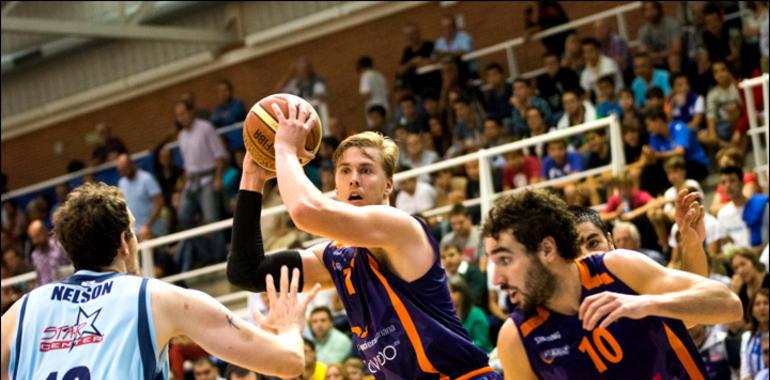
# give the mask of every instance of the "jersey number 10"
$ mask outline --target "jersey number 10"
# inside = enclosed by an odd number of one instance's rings
[[[611,363],[615,364],[620,362],[623,358],[623,351],[619,344],[609,331],[604,328],[595,328],[592,335],[593,346],[586,335],[583,337],[578,348],[582,353],[587,353],[599,373],[603,373],[608,369],[602,357]]]

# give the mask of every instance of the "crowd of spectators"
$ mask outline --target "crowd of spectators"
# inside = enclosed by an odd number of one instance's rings
[[[639,251],[663,265],[677,266],[679,234],[674,223],[673,199],[683,187],[698,192],[709,213],[705,216],[707,249],[712,277],[724,281],[739,294],[745,306],[745,321],[723,326],[700,326],[690,331],[713,379],[729,378],[732,372],[747,380],[767,371],[768,295],[768,197],[745,159],[752,147],[747,137],[748,111],[737,81],[768,71],[768,10],[765,2],[749,2],[750,13],[738,20],[726,21],[724,9],[716,2],[687,2],[687,28],[657,2],[644,2],[640,12],[645,22],[638,31],[638,45],[632,45],[599,19],[589,34],[569,30],[542,40],[547,51],[541,58],[544,73],[534,78],[508,78],[502,64],[461,60],[461,55],[474,49],[473,37],[450,14],[440,18],[441,34],[434,43],[424,39],[417,24],[404,25],[405,44],[396,74],[379,72],[368,55],[358,58],[359,98],[350,100],[351,109],[361,110],[360,126],[392,137],[401,149],[399,171],[423,167],[441,160],[579,125],[614,114],[620,122],[626,169],[620,175],[601,174],[548,187],[571,206],[598,209],[594,223],[601,231],[613,233],[615,247]],[[218,105],[210,112],[196,105],[193,93],[186,93],[171,107],[177,129],[153,149],[153,172],[140,169],[129,158],[125,144],[103,124],[96,126],[97,144],[91,158],[93,165],[114,160],[121,176],[119,184],[137,221],[137,233],[142,240],[216,221],[231,215],[245,151],[231,148],[215,131],[244,119],[246,111],[230,81],[222,80],[216,87]],[[428,220],[437,241],[458,316],[475,343],[487,352],[493,351],[497,332],[511,306],[505,296],[491,285],[479,226],[480,208],[461,206],[462,201],[480,197],[480,168],[476,161],[398,182],[390,204]],[[510,190],[608,165],[612,160],[607,130],[601,129],[516,150],[489,160],[494,191]],[[21,211],[12,200],[2,203],[3,278],[37,270],[38,285],[58,279],[66,258],[57,242],[48,236],[51,214],[68,193],[67,185],[60,186],[53,201],[39,196]],[[367,379],[368,368],[358,357],[338,299],[330,294],[309,313],[305,347],[307,363],[303,379]],[[157,278],[225,260],[227,235],[221,232],[186,240],[155,251]],[[329,95],[323,79],[307,58],[300,58],[275,87],[277,91],[299,95],[318,107]],[[176,378],[184,378],[179,359],[191,361],[195,379],[216,379],[220,370],[230,379],[262,377],[208,358],[205,351],[189,348],[189,341],[171,345]],[[337,119],[331,116],[318,156],[305,168],[310,179],[323,191],[334,190],[333,151],[345,135]],[[262,224],[266,250],[298,246],[311,237],[295,228],[286,215],[267,216]],[[527,36],[570,20],[558,2],[545,1],[529,7],[526,16]],[[29,284],[3,288],[3,310],[29,288]],[[282,203],[276,186],[265,190],[265,207]],[[178,140],[184,166],[175,164],[169,143]],[[440,70],[419,74],[417,68],[438,63]],[[452,210],[444,215],[424,212],[444,205]],[[250,301],[251,308],[264,308],[264,303]]]

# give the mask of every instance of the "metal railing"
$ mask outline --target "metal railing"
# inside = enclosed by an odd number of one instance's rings
[[[770,125],[770,101],[768,98],[768,84],[770,76],[766,73],[758,77],[747,79],[741,82],[739,86],[744,92],[750,128],[747,133],[751,138],[755,161],[755,170],[758,176],[759,182],[763,189],[768,189],[768,179],[765,174],[768,172],[768,149],[770,149],[770,135],[768,126]],[[763,103],[762,118],[762,125],[758,125],[759,118],[756,109],[753,89],[758,86],[761,86],[761,90]],[[764,134],[764,147],[762,144],[761,135]]]
[[[503,51],[505,51],[506,55],[510,79],[514,79],[520,76],[516,57],[515,48],[531,41],[536,41],[578,27],[589,24],[602,19],[612,17],[616,18],[618,26],[618,32],[621,37],[627,41],[629,40],[628,30],[626,25],[625,16],[626,13],[640,9],[643,4],[639,0],[628,4],[622,5],[547,29],[534,34],[528,38],[524,37],[518,37],[483,48],[462,55],[461,60],[467,61]],[[417,69],[417,74],[425,74],[440,69],[441,64],[430,64]],[[524,77],[530,77],[537,75],[534,71],[520,75]],[[536,73],[541,73],[543,69],[539,69]]]
[[[395,174],[394,179],[397,182],[454,167],[473,161],[479,161],[480,189],[481,197],[462,202],[466,206],[474,206],[481,205],[482,215],[487,214],[496,198],[522,190],[521,188],[496,193],[492,184],[492,172],[490,162],[491,157],[579,134],[602,128],[609,128],[609,142],[612,161],[610,165],[584,171],[560,178],[540,182],[528,188],[537,188],[556,185],[581,179],[608,171],[616,174],[624,170],[625,160],[619,122],[615,115],[565,129],[555,131],[488,149],[482,149],[476,152],[435,163],[431,165],[402,172]],[[184,231],[142,242],[138,246],[141,256],[142,276],[153,277],[154,269],[152,254],[153,248],[166,245],[186,239],[226,229],[232,227],[232,219],[227,219]],[[177,282],[215,273],[226,271],[226,262],[213,265],[162,278],[166,282]],[[0,281],[0,287],[4,288],[36,279],[34,271]],[[248,293],[239,291],[234,293],[221,296],[217,298],[221,302],[233,302],[245,298]],[[277,205],[261,211],[262,218],[286,212],[285,205]],[[452,206],[445,206],[423,212],[423,216],[434,216],[447,213]],[[302,244],[307,248],[326,239],[316,239]],[[334,198],[334,191],[323,194]]]

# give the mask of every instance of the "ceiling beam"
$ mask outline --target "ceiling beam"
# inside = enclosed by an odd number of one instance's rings
[[[89,23],[73,21],[65,21],[37,18],[3,17],[0,24],[2,31],[50,34],[103,38],[153,40],[221,43],[234,41],[235,37],[228,33],[212,30],[159,26],[115,25]]]
[[[4,17],[10,13],[20,2],[21,1],[8,1],[3,7],[1,13],[3,17]]]

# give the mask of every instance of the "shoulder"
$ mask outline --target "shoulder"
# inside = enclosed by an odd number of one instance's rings
[[[504,370],[517,374],[517,378],[522,379],[538,379],[533,371],[527,355],[526,350],[517,327],[512,319],[507,319],[500,331],[497,344],[499,357]]]
[[[622,280],[626,277],[633,274],[640,265],[646,264],[654,262],[643,254],[634,251],[623,249],[615,249],[617,250],[610,251],[602,255],[595,255],[590,257],[595,258],[599,258],[604,261],[604,266],[614,275]]]

